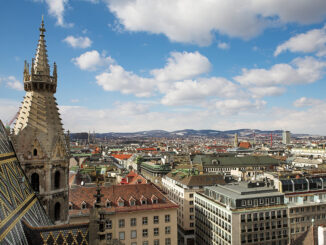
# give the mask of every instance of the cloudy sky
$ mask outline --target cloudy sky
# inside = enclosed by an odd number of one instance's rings
[[[320,0],[201,0],[13,0],[2,1],[0,11],[0,119],[6,123],[16,114],[24,95],[22,80],[24,59],[30,61],[34,56],[38,38],[41,17],[44,13],[49,58],[51,65],[55,61],[58,66],[58,87],[56,95],[65,129],[73,131],[124,132],[158,129],[175,130],[188,128],[222,130],[244,128],[289,130],[295,133],[308,133],[326,135],[326,83],[326,0]]]

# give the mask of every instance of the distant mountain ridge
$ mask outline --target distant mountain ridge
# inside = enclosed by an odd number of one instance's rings
[[[204,130],[185,129],[183,130],[178,130],[169,132],[164,130],[154,130],[134,132],[126,133],[122,132],[96,133],[95,134],[97,138],[114,137],[168,137],[166,138],[175,137],[218,137],[227,138],[232,137],[236,133],[241,137],[252,137],[254,133],[258,136],[266,136],[272,134],[276,136],[281,136],[283,131],[281,130],[266,130],[248,129],[244,129],[228,130],[224,131],[204,129]],[[87,139],[89,133],[72,133],[71,138]],[[307,136],[310,134],[296,134],[293,136]]]

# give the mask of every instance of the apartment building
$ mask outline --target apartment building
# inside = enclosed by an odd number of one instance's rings
[[[98,222],[103,222],[103,226],[100,226],[98,233],[102,244],[148,245],[173,245],[177,244],[177,205],[169,200],[153,183],[147,184],[121,185],[106,187],[100,187],[101,199],[101,207],[98,212],[99,219]],[[95,187],[72,189],[70,196],[70,204],[74,206],[69,210],[71,223],[80,222],[88,222],[90,217],[90,210],[95,210],[96,199],[93,194],[97,192]]]
[[[322,176],[310,176],[302,177],[282,178],[277,181],[273,180],[279,185],[279,190],[285,194],[284,203],[288,206],[289,228],[290,241],[294,241],[309,229],[313,225],[317,226],[320,225],[326,225],[326,175]]]
[[[177,214],[178,230],[178,244],[187,245],[193,245],[195,242],[195,219],[194,198],[195,192],[202,190],[204,186],[210,186],[218,184],[225,184],[224,177],[221,175],[200,175],[198,170],[184,169],[177,169],[179,170],[174,170],[162,178],[162,185],[163,189],[167,194],[169,198],[179,205]]]
[[[232,170],[245,171],[259,171],[259,170],[263,171],[276,169],[276,167],[280,165],[280,161],[276,159],[269,156],[243,156],[245,155],[240,156],[228,155],[222,156],[214,154],[208,154],[204,155],[197,155],[193,158],[192,163],[195,164],[199,164],[203,166],[203,172],[214,173],[222,172],[230,175]]]
[[[288,244],[288,223],[287,208],[284,202],[284,194],[280,193],[277,189],[267,186],[262,182],[252,183],[242,182],[240,183],[205,187],[203,192],[197,192],[195,195],[195,208],[196,226],[195,230],[196,244],[210,244],[215,245],[219,244],[223,245],[232,244],[255,244],[284,245]]]

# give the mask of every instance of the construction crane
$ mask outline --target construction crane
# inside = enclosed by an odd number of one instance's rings
[[[10,127],[15,120],[16,120],[19,114],[19,110],[14,116],[15,117],[11,117],[13,118],[6,124],[6,128],[10,128]]]

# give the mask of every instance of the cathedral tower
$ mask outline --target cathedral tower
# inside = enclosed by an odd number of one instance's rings
[[[59,223],[64,223],[68,217],[68,187],[69,165],[69,140],[64,133],[59,112],[54,94],[57,86],[57,68],[54,62],[52,75],[50,75],[50,67],[48,63],[45,35],[44,21],[42,17],[40,33],[36,54],[29,70],[29,65],[25,60],[24,71],[24,88],[26,93],[15,124],[12,137],[14,141],[17,154],[24,170],[47,213],[53,220]]]

